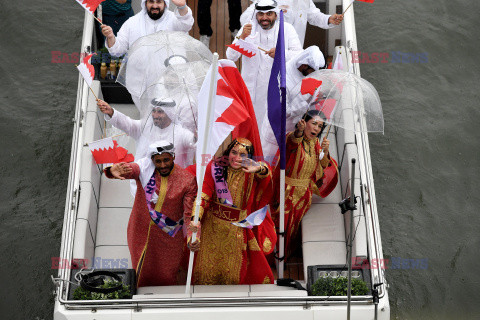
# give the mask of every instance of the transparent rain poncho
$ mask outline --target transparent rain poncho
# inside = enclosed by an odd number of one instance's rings
[[[146,88],[140,99],[142,110],[145,110],[145,117],[152,113],[152,108],[163,99],[171,99],[174,104],[170,107],[163,108],[164,111],[174,124],[178,125],[196,134],[197,130],[198,107],[197,109],[198,94],[211,63],[203,61],[196,61],[182,64],[170,65],[157,80]]]
[[[151,143],[161,140],[172,142],[175,146],[176,154],[175,163],[183,167],[193,164],[196,142],[196,125],[198,113],[197,109],[198,93],[211,63],[204,61],[197,61],[188,63],[169,65],[160,77],[145,89],[139,100],[142,111],[140,120],[134,121],[135,130],[132,130],[132,137],[135,137],[137,150],[136,159],[146,156],[148,147]]]
[[[336,70],[321,70],[311,73],[307,78],[315,79],[323,82],[315,91],[313,95],[309,94],[302,95],[301,91],[302,81],[291,91],[298,94],[290,98],[287,107],[287,117],[293,124],[297,123],[308,110],[315,109],[323,111],[327,118],[327,123],[348,130],[359,132],[384,132],[384,124],[383,113],[380,99],[378,93],[372,84],[366,80],[352,73]]]
[[[125,86],[132,96],[137,97],[141,97],[147,88],[158,80],[169,66],[188,62],[203,61],[211,63],[212,59],[212,53],[206,46],[199,41],[182,32],[161,31],[140,38],[134,43],[127,53],[124,59],[116,81]]]

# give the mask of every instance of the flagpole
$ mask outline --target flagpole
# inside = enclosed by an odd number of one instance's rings
[[[267,52],[269,51],[258,46],[257,47],[258,49],[266,53]],[[236,36],[236,40],[237,39],[241,40],[246,41],[240,38],[240,37]]]
[[[343,16],[345,13],[351,6],[354,2],[353,0],[350,4],[345,10],[342,14]]]
[[[281,169],[280,172],[280,211],[279,234],[281,238],[279,241],[279,258],[278,278],[281,279],[284,277],[284,269],[285,247],[284,227],[285,215],[285,169]]]
[[[205,133],[203,138],[202,149],[202,154],[207,154],[207,149],[209,137],[209,132],[208,127],[212,125],[211,123],[208,123],[211,117],[212,112],[214,112],[215,104],[215,100],[217,85],[217,80],[218,53],[214,53],[212,63],[210,84],[207,108],[207,115],[204,122]],[[202,189],[204,177],[206,169],[206,164],[201,163],[200,172],[200,177],[197,177],[198,181],[198,187],[196,201],[195,206],[194,223],[197,224],[199,220],[199,214],[201,202]],[[190,294],[191,281],[193,270],[193,266],[195,253],[191,250],[190,252],[186,286],[185,293]],[[196,238],[196,231],[192,236],[191,243],[195,242]],[[202,159],[197,159],[197,165],[200,160]]]
[[[104,25],[100,19],[96,17],[94,13],[90,13],[93,15],[94,19],[96,19],[100,24],[102,27]]]

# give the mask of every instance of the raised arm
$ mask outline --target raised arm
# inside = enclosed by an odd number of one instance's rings
[[[104,169],[104,172],[107,178],[114,179],[124,180],[127,179],[137,179],[139,176],[140,171],[139,168],[138,164],[134,163],[127,163],[121,162],[123,163],[116,163],[111,166]]]
[[[185,0],[171,0],[171,2],[177,6],[177,10],[176,19],[174,22],[174,30],[176,31],[180,31],[189,32],[193,26],[194,22],[194,20],[193,15],[191,10],[187,5]]]
[[[102,33],[106,38],[106,47],[111,55],[116,57],[120,57],[128,51],[129,45],[128,37],[130,29],[130,23],[132,19],[128,19],[122,26],[118,32],[116,38],[111,27],[106,25],[102,25]]]
[[[127,116],[121,112],[112,108],[109,104],[104,101],[99,99],[97,102],[97,105],[102,113],[104,113],[105,120],[107,121],[117,128],[123,131],[128,135],[134,138],[134,139],[138,139],[141,135],[141,120],[134,120]]]

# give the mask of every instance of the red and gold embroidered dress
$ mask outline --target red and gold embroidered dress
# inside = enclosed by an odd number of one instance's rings
[[[136,163],[128,163],[132,170],[130,174],[125,176],[126,179],[136,179],[137,189],[134,203],[128,224],[127,233],[127,238],[133,266],[137,272],[137,287],[148,286],[162,286],[182,284],[186,281],[179,271],[186,269],[185,265],[186,243],[183,232],[180,230],[174,237],[170,236],[153,223],[148,210],[144,189],[139,179],[140,169]],[[163,177],[155,170],[156,187],[155,192],[158,196],[158,200],[156,208],[171,219],[177,221],[184,217],[184,225],[189,224],[194,200],[197,192],[196,177],[179,166],[175,165],[169,176]],[[159,205],[162,200],[163,204]]]
[[[215,185],[211,172],[213,163],[209,163],[206,169],[202,195],[202,202],[200,210],[201,228],[201,237],[200,248],[195,259],[194,280],[195,284],[209,285],[220,284],[251,284],[274,283],[273,273],[267,262],[265,255],[271,253],[276,240],[274,225],[268,212],[261,226],[249,229],[236,226],[231,223],[245,219],[249,214],[263,207],[269,203],[272,193],[272,179],[271,170],[264,176],[254,173],[246,173],[241,169],[228,168],[227,184],[231,194],[233,202],[237,209],[219,203],[215,189]]]
[[[291,242],[296,239],[301,220],[310,207],[313,193],[320,195],[318,189],[316,182],[320,180],[323,176],[324,170],[330,163],[329,156],[318,160],[322,149],[318,138],[312,139],[308,139],[304,136],[296,138],[293,132],[287,134],[286,143],[286,167],[285,174],[286,178],[285,203],[285,256],[288,257],[296,248]],[[279,227],[279,185],[280,169],[278,164],[274,176],[274,201],[271,206],[273,211],[272,216],[276,226]]]

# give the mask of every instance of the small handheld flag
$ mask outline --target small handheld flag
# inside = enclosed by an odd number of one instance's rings
[[[266,216],[267,210],[267,206],[264,207],[252,213],[243,220],[238,222],[232,222],[233,225],[244,228],[251,229],[255,226],[257,226],[261,224],[264,220]]]
[[[302,80],[301,89],[301,93],[302,95],[309,94],[313,96],[318,87],[322,84],[322,81],[312,78],[305,78]]]
[[[103,24],[102,21],[95,16],[95,12],[101,2],[106,1],[104,0],[76,0],[86,11],[93,15],[96,20],[101,24]]]
[[[93,54],[89,54],[91,55],[88,55],[83,58],[81,63],[77,67],[77,68],[90,88],[91,87],[95,75],[95,71],[93,66],[89,61]]]
[[[250,58],[256,55],[256,53],[258,49],[255,45],[251,43],[241,39],[237,39],[237,41],[227,46],[247,57]]]
[[[129,152],[125,148],[119,147],[117,142],[110,137],[103,139],[92,142],[88,144],[90,150],[97,164],[113,163],[126,162],[130,162],[134,161],[133,155],[128,153]]]

